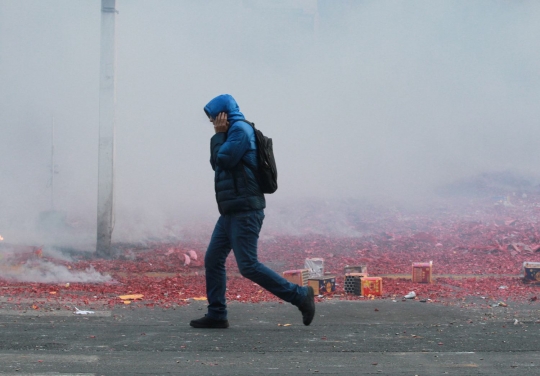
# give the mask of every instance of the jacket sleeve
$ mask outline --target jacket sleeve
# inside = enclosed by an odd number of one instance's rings
[[[240,126],[233,126],[229,130],[227,135],[224,133],[218,133],[213,136],[211,140],[211,163],[213,170],[217,166],[223,169],[228,170],[236,166],[249,148],[250,144],[247,132]]]
[[[216,166],[216,161],[218,152],[220,148],[226,140],[226,133],[219,132],[221,133],[216,133],[211,139],[210,150],[211,154],[210,161],[212,168],[215,172]]]

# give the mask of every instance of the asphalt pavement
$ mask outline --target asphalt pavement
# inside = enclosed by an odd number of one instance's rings
[[[110,310],[93,310],[94,314],[80,315],[61,309],[39,310],[15,308],[4,304],[0,310],[0,375],[169,375],[173,374],[192,375],[340,374],[353,375],[540,375],[540,303],[508,303],[508,307],[493,306],[472,301],[449,305],[411,300],[394,302],[389,300],[349,301],[329,300],[318,304],[314,322],[307,327],[302,324],[300,311],[288,304],[272,303],[253,304],[233,303],[229,305],[230,329],[194,329],[189,326],[189,320],[204,315],[206,302],[194,301],[189,305],[168,309],[127,306],[118,306]]]

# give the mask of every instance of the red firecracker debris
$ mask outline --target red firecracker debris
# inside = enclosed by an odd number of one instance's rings
[[[300,235],[266,234],[272,236],[261,236],[258,253],[260,261],[268,265],[278,273],[303,267],[305,257],[321,257],[325,259],[324,271],[336,275],[336,291],[315,299],[319,302],[328,299],[358,300],[367,298],[344,293],[344,266],[349,265],[367,265],[369,275],[383,278],[383,295],[374,299],[400,299],[410,291],[414,291],[420,300],[433,303],[441,302],[458,304],[468,297],[481,297],[492,303],[518,301],[537,302],[538,284],[524,284],[521,278],[523,262],[540,262],[540,198],[531,194],[509,206],[497,205],[491,200],[456,207],[449,205],[436,214],[404,213],[395,210],[367,209],[352,216],[346,226],[357,234],[353,236],[333,236],[307,231]],[[208,240],[203,242],[191,241],[177,243],[149,244],[146,249],[126,249],[117,260],[107,260],[80,258],[70,262],[53,258],[39,247],[20,247],[11,253],[4,253],[0,267],[0,286],[8,304],[19,304],[22,298],[34,300],[30,307],[34,309],[45,309],[47,305],[55,305],[73,311],[73,306],[89,307],[93,310],[124,304],[118,295],[141,294],[143,300],[130,300],[130,306],[170,308],[186,304],[206,295],[203,256]],[[74,280],[64,280],[54,283],[36,283],[16,281],[17,272],[39,267],[43,262],[63,266],[71,273],[84,273],[87,269],[111,278],[106,282],[78,282]],[[280,300],[257,285],[241,276],[232,253],[226,262],[227,272],[227,300],[253,303]],[[411,278],[411,264],[420,260],[433,260],[433,284],[412,283]],[[320,217],[314,216],[306,219],[306,228],[317,228]]]

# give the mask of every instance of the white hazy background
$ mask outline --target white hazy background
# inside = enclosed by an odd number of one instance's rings
[[[267,197],[268,208],[265,226],[287,225],[286,208],[301,208],[303,202],[323,202],[322,209],[333,207],[328,203],[351,199],[372,202],[421,202],[428,199],[437,187],[487,171],[514,170],[534,175],[540,164],[537,142],[540,138],[540,1],[472,1],[224,0],[117,0],[117,14],[116,217],[113,241],[177,238],[184,228],[209,229],[218,215],[213,192],[213,174],[209,162],[209,140],[214,130],[201,109],[217,94],[230,93],[236,98],[244,115],[274,140],[280,187],[277,193]],[[43,243],[42,235],[35,230],[40,213],[51,209],[50,167],[51,127],[54,117],[55,141],[54,209],[66,216],[74,240],[87,244],[95,242],[97,192],[100,32],[101,4],[100,0],[0,0],[0,235],[13,243]]]

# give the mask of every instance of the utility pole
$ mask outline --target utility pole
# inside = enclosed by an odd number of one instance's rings
[[[116,63],[115,42],[115,34],[116,0],[101,0],[101,42],[100,75],[99,118],[99,151],[98,174],[98,197],[97,220],[97,233],[96,254],[101,257],[112,258],[111,241],[114,224],[114,147],[116,94],[115,87],[115,67]]]
[[[51,163],[50,172],[51,176],[50,176],[51,198],[50,196],[51,204],[51,211],[55,211],[54,202],[54,174],[55,174],[54,149],[55,145],[54,144],[54,137],[55,125],[54,116],[53,114],[51,121]]]

